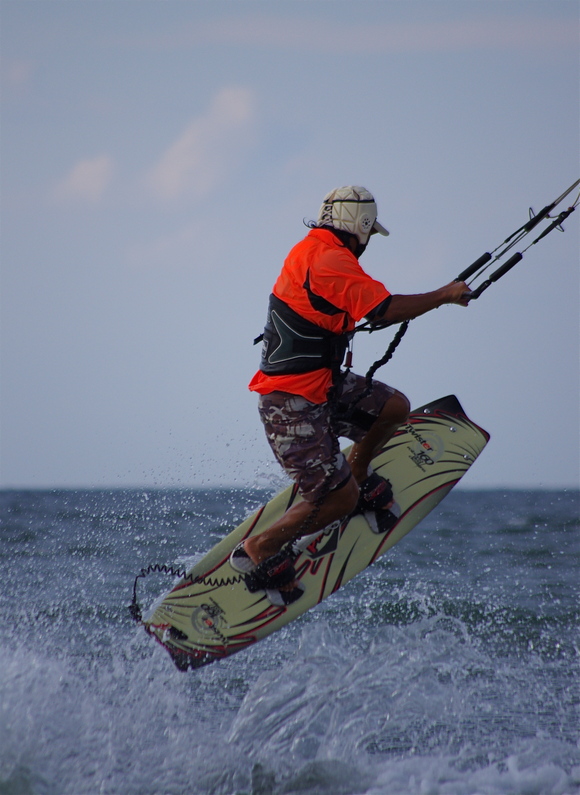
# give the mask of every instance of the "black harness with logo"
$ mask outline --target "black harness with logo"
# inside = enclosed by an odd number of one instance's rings
[[[329,368],[335,371],[339,370],[347,350],[350,337],[349,333],[335,334],[307,320],[293,310],[283,301],[272,294],[270,298],[267,319],[263,334],[255,342],[263,341],[260,370],[268,375],[300,374],[323,368]]]

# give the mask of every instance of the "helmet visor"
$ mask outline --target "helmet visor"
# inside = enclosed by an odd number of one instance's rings
[[[389,236],[389,231],[381,224],[376,219],[373,226],[373,227],[370,233],[372,235],[377,233],[385,236]]]

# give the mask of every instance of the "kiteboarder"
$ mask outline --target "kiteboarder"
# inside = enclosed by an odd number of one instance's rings
[[[260,535],[250,537],[236,547],[229,558],[233,568],[250,576],[254,585],[263,587],[274,604],[289,605],[301,596],[302,590],[295,578],[291,542],[300,536],[312,533],[354,513],[364,513],[375,533],[386,533],[398,519],[398,513],[390,482],[371,471],[370,462],[406,419],[410,408],[408,399],[399,391],[374,379],[369,385],[365,378],[341,368],[356,323],[365,318],[373,324],[391,324],[409,320],[447,303],[467,305],[469,290],[464,281],[456,281],[429,293],[393,296],[382,283],[367,275],[358,262],[373,234],[390,234],[377,219],[377,205],[371,193],[363,187],[347,186],[332,190],[324,199],[316,222],[309,223],[310,231],[288,254],[270,297],[260,368],[248,386],[259,395],[259,413],[274,455],[296,485],[303,501],[295,502],[285,514]],[[345,437],[355,442],[347,458],[341,453],[337,438]]]

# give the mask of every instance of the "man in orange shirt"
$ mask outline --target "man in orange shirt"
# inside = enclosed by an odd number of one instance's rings
[[[350,334],[362,317],[374,323],[401,323],[449,302],[468,305],[464,295],[470,291],[465,282],[455,282],[429,293],[414,295],[391,295],[385,286],[365,273],[358,262],[372,234],[388,235],[388,231],[377,221],[377,209],[373,196],[363,187],[347,186],[333,190],[325,197],[317,221],[307,236],[290,251],[272,292],[264,335],[261,365],[248,388],[259,393],[259,412],[271,446],[279,462],[297,486],[303,501],[294,504],[282,517],[261,534],[247,539],[233,551],[230,561],[233,568],[250,576],[254,589],[263,588],[273,604],[288,605],[300,597],[302,590],[295,578],[290,542],[307,533],[313,533],[355,512],[364,513],[375,533],[386,533],[399,518],[390,483],[372,471],[370,463],[410,413],[408,399],[397,390],[375,380],[368,389],[365,378],[340,369]],[[344,436],[355,442],[347,459],[339,451],[338,436]]]

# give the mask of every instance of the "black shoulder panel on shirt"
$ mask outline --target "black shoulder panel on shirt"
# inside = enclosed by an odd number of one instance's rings
[[[314,310],[330,316],[332,316],[343,312],[343,311],[324,298],[315,294],[311,289],[310,284],[310,273],[308,270],[305,282],[304,282],[303,286],[307,293],[310,303]]]
[[[371,311],[367,313],[366,318],[371,322],[382,316],[387,310],[390,303],[392,299],[392,295],[390,295],[382,301],[375,307]]]

